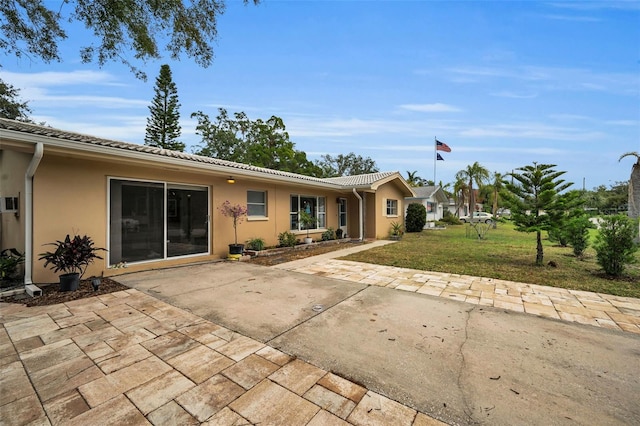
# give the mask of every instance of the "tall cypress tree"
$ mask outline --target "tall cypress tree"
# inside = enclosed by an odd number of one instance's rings
[[[147,119],[147,123],[145,139],[145,145],[153,146],[176,151],[184,151],[186,145],[178,140],[181,134],[181,128],[179,124],[179,111],[180,105],[178,101],[177,88],[172,79],[172,74],[169,65],[165,64],[161,66],[159,75],[156,79],[155,90],[155,95],[149,108],[150,115]]]

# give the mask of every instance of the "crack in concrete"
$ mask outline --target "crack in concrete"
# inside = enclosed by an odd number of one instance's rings
[[[456,383],[462,397],[463,407],[463,412],[468,418],[469,424],[480,424],[480,422],[473,417],[473,409],[470,407],[469,402],[461,384],[462,376],[466,368],[466,361],[464,353],[464,347],[469,339],[468,328],[472,313],[476,310],[477,306],[474,305],[470,310],[465,311],[467,315],[465,320],[464,331],[465,334],[464,339],[458,350],[462,360],[459,369]]]
[[[370,285],[368,285],[363,288],[353,293],[331,305],[326,307],[322,311],[318,312],[299,323],[295,324],[288,329],[275,336],[272,337],[268,340],[263,343],[272,346],[271,342],[281,336],[287,333],[304,324],[314,318],[328,311],[339,304],[347,300],[356,296],[370,287]]]

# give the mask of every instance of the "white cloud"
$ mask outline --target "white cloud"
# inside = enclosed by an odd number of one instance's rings
[[[458,112],[462,111],[461,109],[451,105],[440,103],[433,103],[431,104],[407,104],[399,105],[399,108],[406,110],[420,112]]]
[[[602,19],[586,16],[580,16],[560,15],[543,15],[542,17],[546,19],[555,20],[565,21],[584,22],[600,22]]]
[[[519,123],[515,124],[502,124],[479,126],[469,128],[460,132],[461,136],[473,138],[487,138],[491,137],[495,138],[528,139],[557,140],[574,141],[588,141],[598,139],[605,136],[603,132],[588,131],[581,128],[574,128],[553,126],[537,123]]]
[[[0,71],[0,78],[19,88],[25,88],[34,86],[39,87],[67,86],[92,84],[93,85],[114,85],[121,86],[125,85],[118,81],[117,77],[105,71],[78,70],[67,72],[49,72],[27,73],[19,73],[4,71]]]
[[[518,99],[532,99],[538,97],[538,93],[517,93],[509,91],[500,91],[502,92],[498,92],[490,93],[491,96]]]

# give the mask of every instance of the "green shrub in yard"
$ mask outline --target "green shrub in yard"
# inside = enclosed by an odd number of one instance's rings
[[[443,218],[439,221],[446,224],[453,225],[461,225],[462,223],[459,219],[459,218],[447,211],[446,209]]]
[[[638,246],[633,241],[637,233],[637,224],[625,215],[616,215],[603,218],[600,224],[599,234],[596,237],[595,249],[597,262],[604,270],[607,275],[616,276],[620,276],[624,271],[626,265],[635,261],[634,253],[638,250]]]
[[[283,247],[294,247],[297,243],[297,239],[295,235],[289,231],[284,231],[278,235],[279,245]]]
[[[419,203],[412,203],[408,205],[406,217],[405,222],[405,228],[407,232],[421,232],[426,224],[426,209],[424,205]]]
[[[574,255],[581,258],[589,245],[589,229],[595,227],[585,214],[571,219],[566,223],[565,233],[567,237],[568,243],[572,246]]]
[[[329,227],[327,230],[322,233],[321,240],[324,241],[334,240],[335,238],[335,234],[333,228]]]
[[[264,249],[265,245],[265,243],[264,239],[260,238],[253,238],[247,241],[247,249],[251,250],[260,251]]]

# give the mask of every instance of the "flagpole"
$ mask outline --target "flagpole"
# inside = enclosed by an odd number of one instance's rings
[[[433,181],[435,186],[436,180],[436,174],[437,156],[437,136],[434,136],[434,179]]]

